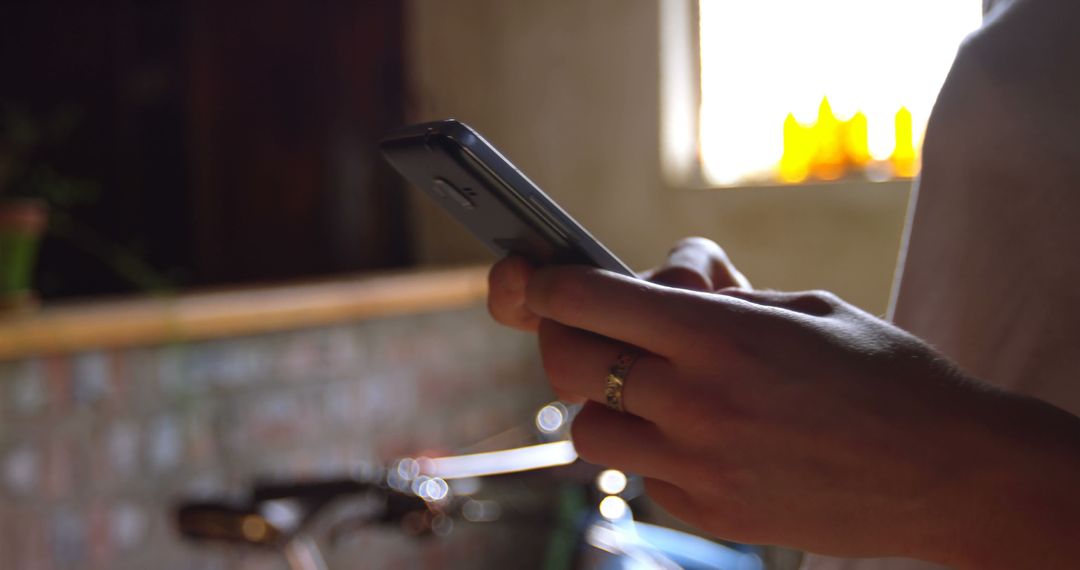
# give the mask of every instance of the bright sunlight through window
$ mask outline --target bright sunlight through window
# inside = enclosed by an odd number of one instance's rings
[[[921,143],[930,109],[962,39],[982,23],[982,0],[699,0],[701,73],[700,150],[705,177],[714,184],[793,183],[816,180],[908,178],[917,173]]]

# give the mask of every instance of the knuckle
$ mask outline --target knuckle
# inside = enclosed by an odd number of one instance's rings
[[[800,293],[794,296],[791,302],[792,308],[797,311],[816,316],[826,316],[834,312],[841,302],[837,296],[829,291],[821,290],[813,290]]]
[[[808,291],[808,295],[823,302],[833,305],[839,304],[840,300],[835,294],[829,291],[828,290],[817,290]]]

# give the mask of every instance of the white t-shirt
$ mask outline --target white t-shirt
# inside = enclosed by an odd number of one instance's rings
[[[895,323],[931,343],[973,376],[1011,390],[1033,395],[1080,416],[1080,3],[1075,0],[1021,0],[997,7],[982,29],[970,37],[958,55],[933,112],[924,148],[924,163],[906,244],[906,254],[892,313]],[[805,570],[907,570],[937,568],[941,566],[900,559],[845,560],[808,555]]]

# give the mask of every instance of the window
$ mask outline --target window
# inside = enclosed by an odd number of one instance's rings
[[[699,98],[695,120],[698,181],[710,185],[785,184],[853,179],[879,180],[911,177],[917,172],[922,138],[933,102],[962,39],[981,24],[982,0],[703,0],[682,9],[684,21],[696,20],[696,29],[682,30],[697,39],[697,52],[688,55],[699,63],[696,78]],[[672,33],[670,6],[665,12],[665,35]],[[665,125],[666,138],[671,142],[679,129]],[[665,104],[671,103],[672,88],[665,86]],[[673,65],[673,54],[666,54],[664,66]],[[682,136],[686,136],[688,123],[683,121]],[[670,52],[670,40],[665,38],[665,51]],[[666,70],[669,79],[678,75]]]

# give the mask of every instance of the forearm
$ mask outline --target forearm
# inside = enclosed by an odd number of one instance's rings
[[[952,517],[959,525],[951,533],[955,538],[940,559],[959,569],[1076,568],[1080,554],[1080,418],[1044,402],[1013,395],[994,396],[986,422],[986,438],[972,447],[982,458],[969,466],[970,484],[963,493],[969,508],[959,507]]]

